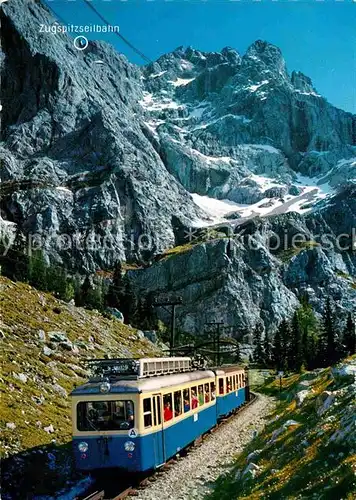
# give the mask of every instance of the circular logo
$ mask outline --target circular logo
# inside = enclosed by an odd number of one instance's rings
[[[128,436],[131,438],[136,438],[138,435],[138,430],[135,428],[133,428],[128,431]]]
[[[87,38],[83,36],[77,36],[74,40],[74,46],[76,49],[81,51],[86,49],[87,48],[89,43]]]

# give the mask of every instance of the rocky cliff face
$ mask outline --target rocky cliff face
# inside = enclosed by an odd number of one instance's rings
[[[194,242],[178,247],[176,253],[162,255],[160,260],[147,269],[129,272],[139,292],[152,289],[158,295],[183,296],[183,305],[177,308],[177,323],[183,330],[198,334],[203,333],[205,323],[214,320],[221,320],[232,327],[233,334],[246,342],[250,341],[250,334],[256,324],[273,332],[283,318],[291,317],[301,298],[307,297],[317,313],[322,313],[327,295],[334,299],[338,314],[344,315],[349,310],[356,310],[356,256],[355,252],[356,198],[356,187],[351,187],[334,197],[332,205],[325,204],[317,213],[307,217],[294,213],[277,215],[245,222],[230,233],[231,237],[212,239],[206,234],[207,240],[200,243]],[[162,319],[168,320],[167,311],[158,309]]]
[[[260,321],[269,329],[296,307],[301,291],[311,287],[319,310],[325,287],[340,299],[340,308],[354,307],[355,253],[314,247],[298,251],[287,264],[285,254],[272,252],[264,238],[266,232],[282,235],[300,231],[313,241],[329,230],[335,243],[340,228],[351,236],[354,225],[354,188],[337,194],[339,188],[355,180],[356,152],[356,123],[354,115],[335,108],[319,95],[308,77],[298,72],[289,73],[280,50],[267,42],[255,41],[243,56],[227,46],[220,52],[208,53],[181,47],[145,67],[134,66],[105,42],[90,42],[87,50],[77,51],[68,35],[39,34],[40,23],[51,24],[55,21],[40,2],[19,0],[3,4],[1,14],[3,35],[2,70],[3,104],[2,180],[2,225],[17,235],[36,235],[47,257],[70,268],[88,271],[112,267],[118,259],[137,260],[159,254],[179,241],[188,244],[185,252],[159,260],[151,268],[134,274],[137,287],[161,291],[180,291],[186,304],[179,314],[182,326],[189,331],[200,331],[207,310],[213,314],[222,313],[227,322],[241,329],[248,329]],[[244,239],[234,243],[219,239],[194,246],[184,236],[185,231],[224,221],[228,212],[230,232],[248,231],[259,244],[257,249],[246,247]]]
[[[3,146],[2,150],[4,190],[3,217],[14,222],[26,233],[40,233],[50,235],[50,252],[56,258],[70,263],[72,250],[64,251],[56,243],[60,235],[69,235],[72,241],[108,237],[112,248],[104,251],[99,244],[97,250],[85,248],[84,252],[76,252],[75,266],[92,269],[111,266],[119,258],[134,257],[138,235],[144,233],[153,239],[153,248],[170,246],[174,240],[171,225],[172,213],[188,221],[203,215],[190,196],[169,173],[151,143],[146,137],[139,103],[143,90],[140,70],[103,42],[92,43],[84,53],[74,49],[72,39],[62,34],[39,34],[40,24],[52,24],[54,20],[43,5],[29,0],[21,0],[2,7],[3,47],[2,70],[3,104]]]

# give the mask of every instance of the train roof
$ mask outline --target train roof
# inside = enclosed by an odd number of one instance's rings
[[[148,378],[127,380],[123,379],[117,379],[110,382],[110,390],[105,393],[101,392],[100,387],[104,382],[102,379],[89,381],[73,390],[71,394],[72,396],[83,395],[93,395],[100,394],[102,395],[126,393],[137,393],[158,391],[173,386],[180,385],[191,382],[197,381],[208,378],[215,378],[215,373],[210,370],[197,370],[190,372],[180,373],[169,375],[165,375]]]
[[[245,367],[240,365],[228,365],[224,366],[225,365],[213,368],[212,369],[216,375],[225,375],[228,373],[230,373],[240,371],[245,371]]]

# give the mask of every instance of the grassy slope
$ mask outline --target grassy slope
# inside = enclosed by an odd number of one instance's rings
[[[348,500],[355,498],[356,486],[355,478],[356,466],[355,417],[355,382],[352,377],[344,378],[334,376],[329,367],[313,377],[313,373],[291,376],[283,381],[282,399],[264,431],[251,442],[244,452],[237,457],[232,473],[219,479],[211,499],[222,500],[245,499],[284,499],[311,498],[337,500],[341,499]],[[336,401],[321,416],[316,411],[320,407],[322,391],[330,391],[336,395]],[[247,455],[256,450],[262,450],[250,461],[262,468],[254,479],[249,474],[241,476],[247,465]],[[262,393],[279,396],[279,381],[275,380],[261,388]],[[273,442],[268,443],[274,431],[280,429],[287,420],[295,420],[297,425],[288,426]],[[307,388],[310,393],[299,407],[295,398],[296,393]],[[335,440],[329,440],[340,429],[343,438]],[[301,381],[310,380],[310,387],[300,386]],[[347,360],[349,364],[356,364],[356,356]]]
[[[15,283],[6,278],[0,277],[0,301],[1,319],[0,328],[3,334],[1,349],[2,353],[0,387],[2,394],[0,412],[0,426],[3,431],[1,452],[4,457],[32,448],[50,443],[55,440],[57,445],[70,441],[71,427],[70,398],[59,392],[57,385],[61,386],[68,394],[74,386],[82,383],[86,375],[82,362],[85,358],[103,357],[106,353],[117,357],[157,355],[159,351],[149,342],[138,338],[136,331],[114,319],[107,319],[98,313],[71,306],[54,298],[51,294],[40,292],[24,283]],[[47,334],[51,331],[65,332],[69,340],[78,346],[80,353],[71,352],[50,341]],[[43,354],[44,345],[54,348],[54,353],[49,356]],[[46,340],[40,340],[38,333],[40,329],[46,333]],[[53,424],[54,432],[49,434],[43,428]],[[26,382],[20,381],[17,377],[20,372],[28,378]],[[15,423],[16,429],[6,429],[6,423]]]

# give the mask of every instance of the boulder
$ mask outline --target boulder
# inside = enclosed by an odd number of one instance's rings
[[[308,396],[310,393],[310,391],[308,390],[301,390],[303,391],[299,391],[296,395],[295,398],[297,402],[297,406],[299,407],[302,406],[302,405],[304,401]]]
[[[51,331],[49,332],[48,333],[48,338],[53,342],[64,342],[68,341],[67,335],[65,332],[59,331]]]
[[[45,330],[39,329],[37,333],[37,337],[38,337],[40,341],[45,341],[46,339],[46,335],[44,331]]]
[[[252,452],[247,456],[246,461],[248,463],[252,461],[258,457],[258,455],[263,451],[261,450],[256,450]]]
[[[136,334],[138,339],[141,339],[145,338],[144,332],[140,330],[137,330]]]
[[[43,346],[43,347],[42,351],[44,355],[50,357],[54,352],[51,348],[47,346]]]
[[[67,396],[67,392],[63,387],[56,383],[52,385],[52,390],[56,392],[62,396],[64,398],[68,397]]]
[[[152,343],[156,344],[157,342],[157,335],[156,331],[152,330],[148,330],[150,331],[144,331],[143,333],[145,338],[146,338],[152,342]]]
[[[122,323],[124,323],[124,317],[122,313],[116,308],[113,308],[110,307],[106,308],[105,312],[118,320]]]
[[[43,427],[43,430],[49,434],[50,434],[55,432],[54,428],[52,424],[48,425],[50,426]]]
[[[71,341],[67,340],[63,342],[61,342],[59,343],[59,347],[60,347],[75,354],[78,354],[79,352],[77,345],[73,344]]]
[[[248,464],[248,465],[244,470],[242,474],[242,476],[246,476],[247,475],[251,477],[251,478],[255,478],[262,470],[262,468],[252,462]]]
[[[17,373],[13,372],[12,374],[14,378],[15,378],[21,382],[25,384],[27,382],[28,378],[24,373]]]
[[[332,376],[333,376],[335,380],[341,379],[345,380],[356,381],[356,361],[350,361],[349,363],[345,363],[338,366],[332,368]]]
[[[318,415],[320,416],[324,414],[331,406],[333,404],[334,404],[336,398],[336,394],[329,391],[324,391],[317,397],[316,402],[316,410]]]

